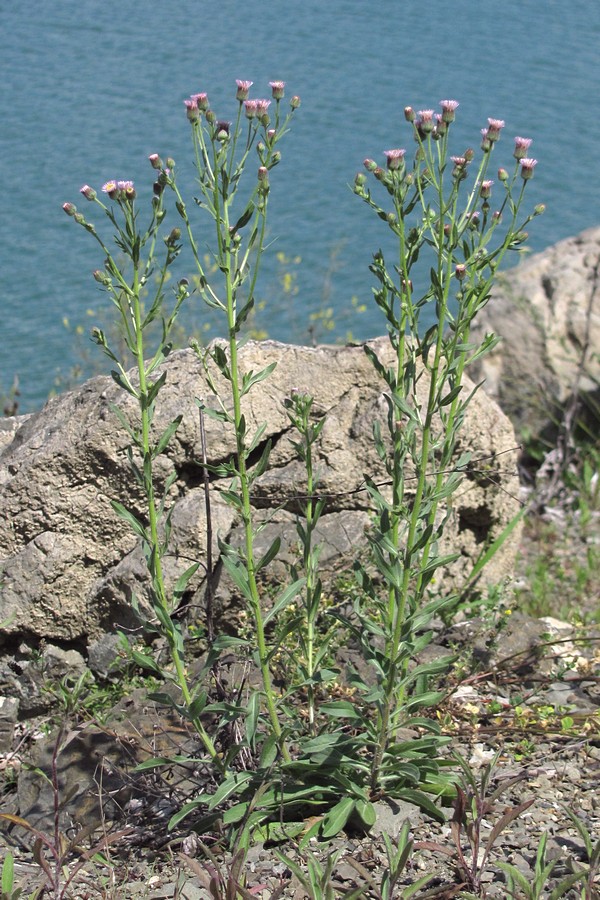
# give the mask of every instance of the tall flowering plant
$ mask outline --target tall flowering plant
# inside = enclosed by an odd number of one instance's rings
[[[471,339],[471,324],[490,297],[492,282],[506,254],[523,246],[529,221],[543,209],[524,216],[520,210],[536,165],[528,138],[515,138],[513,172],[501,167],[492,178],[492,158],[505,122],[490,118],[481,132],[480,161],[471,147],[453,155],[450,146],[458,102],[441,101],[441,112],[405,110],[415,152],[399,147],[384,151],[381,165],[369,157],[354,182],[354,191],[391,232],[396,246],[392,264],[380,250],[373,256],[374,299],[385,320],[392,362],[364,347],[381,380],[388,410],[383,424],[374,422],[374,442],[390,478],[388,488],[365,476],[375,515],[370,535],[371,565],[354,567],[360,589],[351,614],[334,618],[354,637],[374,675],[351,673],[352,699],[326,695],[338,671],[327,668],[332,623],[323,612],[316,526],[324,508],[315,465],[323,419],[315,423],[311,396],[295,395],[283,404],[300,438],[294,445],[306,471],[307,492],[297,524],[301,558],[290,579],[268,603],[260,591],[260,574],[280,552],[278,536],[260,557],[255,550],[257,531],[250,501],[253,485],[270,463],[268,441],[257,461],[249,459],[261,442],[264,426],[250,434],[244,411],[245,398],[274,368],[242,373],[239,362],[242,329],[253,309],[265,238],[271,174],[281,159],[280,143],[301,100],[294,96],[284,112],[285,83],[272,81],[270,99],[250,99],[251,81],[236,83],[237,110],[232,122],[213,113],[206,93],[194,94],[184,101],[191,132],[199,196],[189,209],[179,189],[174,161],[152,153],[149,160],[155,174],[150,218],[142,228],[134,184],[113,180],[104,184],[105,203],[88,184],[80,192],[109,218],[123,263],[114,255],[94,225],[70,202],[63,209],[99,241],[105,266],[93,274],[116,308],[126,351],[122,357],[98,328],[93,336],[114,365],[113,378],[137,403],[137,422],[115,410],[130,439],[129,463],[147,504],[143,516],[115,501],[113,506],[141,541],[150,575],[152,617],[139,612],[146,629],[164,637],[170,652],[170,665],[134,649],[134,660],[179,688],[179,701],[166,692],[155,695],[193,723],[203,746],[213,788],[186,804],[171,820],[172,827],[193,810],[204,809],[203,829],[217,819],[244,832],[260,828],[265,839],[300,809],[318,811],[314,824],[295,823],[304,840],[333,837],[350,820],[367,829],[375,820],[374,800],[383,794],[416,802],[439,819],[442,814],[430,796],[451,790],[440,749],[446,740],[423,710],[441,697],[429,683],[449,665],[449,659],[415,665],[414,660],[432,638],[427,628],[433,616],[455,601],[434,586],[435,575],[456,557],[440,549],[453,498],[471,458],[466,452],[457,459],[462,422],[474,392],[465,392],[464,370],[496,342],[491,334],[478,343]],[[190,682],[178,606],[201,561],[192,564],[169,590],[162,570],[170,533],[169,495],[175,472],[160,485],[155,465],[180,426],[180,415],[158,434],[153,416],[166,377],[173,325],[191,290],[186,278],[178,280],[170,303],[166,291],[169,271],[186,244],[192,257],[198,293],[206,305],[222,315],[226,337],[205,348],[194,345],[218,407],[197,398],[201,416],[215,417],[235,438],[235,453],[212,471],[228,483],[222,495],[242,523],[243,541],[239,549],[220,542],[221,561],[245,603],[252,625],[250,638],[215,637],[207,626],[208,652],[202,673]],[[210,697],[210,681],[220,652],[225,646],[254,659],[262,681],[259,690]],[[271,665],[291,626],[280,614],[301,593],[300,612],[290,621],[299,631],[300,660],[281,695],[274,690]],[[198,214],[212,223],[214,268],[207,269],[195,234]],[[168,196],[182,222],[159,241]],[[429,256],[429,283],[418,291],[420,265]],[[149,347],[149,326],[162,322],[159,346]],[[257,154],[248,190],[242,191],[252,154]],[[421,730],[418,738],[403,739],[406,726]]]
[[[543,208],[523,217],[521,209],[527,184],[532,177],[537,161],[527,156],[531,140],[520,137],[515,138],[513,170],[497,169],[498,187],[490,176],[494,151],[506,123],[491,117],[481,133],[481,155],[478,163],[473,148],[454,156],[449,148],[458,102],[444,99],[440,111],[405,109],[415,146],[414,154],[398,147],[384,152],[385,166],[366,158],[363,171],[355,177],[354,191],[386,225],[395,239],[397,252],[392,266],[379,251],[370,266],[377,282],[373,297],[384,316],[395,364],[386,366],[369,347],[365,348],[383,383],[387,409],[387,439],[377,425],[374,439],[391,481],[389,495],[371,480],[367,483],[377,514],[377,525],[369,537],[375,563],[388,588],[383,600],[368,573],[359,566],[358,575],[367,600],[359,611],[360,624],[354,628],[375,668],[378,688],[372,693],[377,713],[370,730],[372,791],[398,771],[397,734],[409,724],[436,731],[431,720],[414,718],[416,711],[435,702],[438,696],[427,689],[428,680],[441,665],[408,667],[427,638],[426,625],[440,608],[454,599],[431,590],[435,574],[457,556],[439,552],[452,496],[459,487],[470,458],[468,452],[456,459],[459,434],[473,392],[466,394],[463,381],[466,366],[490,349],[496,339],[489,334],[479,344],[471,341],[471,324],[488,301],[493,280],[507,252],[520,249],[527,238],[526,226]],[[415,290],[417,265],[428,253],[430,281],[422,292]],[[429,765],[413,776],[433,789],[436,774]],[[378,632],[384,639],[384,652],[374,655],[368,636]],[[426,311],[435,324],[423,330],[420,319]],[[426,398],[422,401],[421,384],[427,383]],[[414,471],[416,483],[406,476]]]

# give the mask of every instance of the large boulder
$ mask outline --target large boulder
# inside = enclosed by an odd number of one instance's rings
[[[0,454],[0,615],[5,641],[46,639],[85,652],[88,643],[119,625],[132,626],[131,599],[134,593],[143,603],[147,585],[146,570],[138,540],[114,512],[110,501],[117,498],[143,519],[144,503],[132,478],[127,458],[128,438],[112,407],[119,407],[130,422],[136,422],[136,403],[108,377],[97,377],[73,391],[50,401],[40,412],[5,425],[5,448]],[[278,365],[270,377],[254,387],[244,400],[248,434],[266,422],[265,432],[251,462],[260,455],[262,444],[270,438],[273,446],[269,469],[255,485],[252,501],[263,527],[257,540],[266,548],[275,533],[283,535],[281,559],[272,565],[269,577],[279,580],[285,576],[285,564],[297,556],[294,497],[303,492],[303,472],[290,442],[296,438],[282,403],[294,388],[314,395],[316,414],[327,416],[319,448],[320,490],[328,496],[319,536],[325,545],[320,559],[327,577],[333,578],[364,547],[371,514],[369,495],[363,490],[365,474],[385,482],[385,473],[372,442],[373,419],[385,417],[384,386],[361,347],[298,347],[269,342],[246,344],[239,356],[243,369],[257,371],[273,361]],[[447,590],[462,583],[483,547],[495,539],[518,509],[513,427],[495,403],[480,391],[471,402],[460,441],[460,451],[470,450],[476,461],[453,501],[445,544],[461,555],[442,579]],[[212,402],[204,369],[193,351],[179,351],[167,360],[167,383],[159,397],[154,427],[161,430],[180,413],[183,422],[157,467],[157,480],[162,483],[174,467],[178,477],[170,492],[173,505],[171,553],[166,562],[166,574],[171,583],[194,559],[202,562],[186,601],[202,602],[207,552],[205,499],[202,482],[199,412],[195,397]],[[230,544],[242,540],[234,510],[220,498],[218,478],[211,478],[212,552],[217,579],[215,603],[224,618],[236,600],[235,591],[219,567],[217,537]],[[214,465],[227,459],[234,451],[234,435],[221,423],[207,416],[205,423],[208,461]],[[511,571],[517,531],[493,561],[489,577],[495,581]],[[388,339],[371,342],[383,361],[391,355]],[[427,391],[427,376],[419,384]]]
[[[575,393],[580,397],[582,408],[600,409],[600,289],[600,227],[595,227],[560,242],[533,256],[497,279],[490,301],[477,320],[474,334],[480,337],[489,330],[503,338],[500,344],[478,364],[476,376],[485,380],[484,388],[510,417],[518,431],[536,437],[542,435],[553,422],[559,421],[567,404]]]

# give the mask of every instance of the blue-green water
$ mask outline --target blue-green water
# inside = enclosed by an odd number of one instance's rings
[[[309,316],[325,304],[332,306],[338,332],[321,336],[343,335],[349,326],[358,339],[384,330],[373,308],[356,318],[350,314],[352,296],[369,303],[372,280],[367,267],[385,232],[348,188],[365,155],[380,158],[383,150],[411,140],[402,112],[405,105],[428,108],[449,97],[460,100],[457,141],[476,146],[488,116],[506,119],[504,142],[497,149],[496,163],[511,163],[513,135],[533,137],[532,153],[539,161],[529,198],[531,204],[544,201],[548,212],[530,228],[535,251],[600,221],[600,55],[600,6],[596,0],[436,0],[380,0],[374,4],[356,0],[304,0],[300,3],[220,0],[155,4],[130,0],[22,0],[18,3],[0,0],[0,144],[4,175],[0,224],[0,394],[19,374],[22,412],[37,407],[47,396],[58,370],[65,374],[78,359],[77,348],[62,321],[91,326],[86,310],[104,301],[89,273],[103,262],[92,240],[60,210],[64,200],[82,203],[77,190],[86,182],[98,187],[111,177],[133,178],[141,193],[153,180],[147,157],[152,151],[176,157],[180,170],[192,164],[183,99],[193,92],[208,90],[212,107],[225,119],[234,115],[235,77],[254,80],[253,96],[268,96],[268,80],[286,79],[289,93],[300,93],[303,105],[283,147],[284,159],[272,176],[270,235],[278,240],[272,250],[299,257],[296,297],[283,303],[276,289],[277,264],[273,260],[264,270],[263,289],[267,304],[261,325],[278,340],[308,341]]]

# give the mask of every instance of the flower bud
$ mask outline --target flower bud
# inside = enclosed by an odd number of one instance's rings
[[[171,157],[167,157],[166,164],[167,170],[173,170],[175,167],[175,160]]]
[[[272,165],[274,166],[278,164],[281,160],[281,152],[277,151],[273,153],[272,160]]]
[[[111,286],[111,279],[106,273],[101,270],[94,270],[92,274],[96,282],[105,286]]]
[[[434,128],[434,122],[433,120],[434,110],[422,110],[418,112],[419,118],[417,123],[419,130],[425,134],[428,134],[432,132]]]
[[[150,162],[153,169],[157,170],[161,170],[163,167],[163,163],[159,155],[153,152],[148,158]]]
[[[524,181],[533,178],[534,172],[534,168],[537,164],[537,160],[529,158],[524,158],[520,160],[521,168],[521,175]]]
[[[273,99],[278,100],[283,99],[284,95],[285,82],[281,81],[273,81],[268,83],[272,90],[272,95]]]
[[[527,155],[533,139],[518,136],[514,138],[515,144],[515,148],[513,153],[514,159],[520,160],[528,156]]]
[[[493,180],[485,180],[481,182],[480,192],[480,196],[484,199],[488,199],[491,195],[491,188],[494,182]]]
[[[466,277],[467,269],[466,264],[457,264],[455,268],[455,276],[460,282]]]
[[[230,129],[231,123],[227,121],[218,121],[216,127],[216,137],[218,141],[223,142],[228,141],[230,134]]]
[[[181,231],[178,227],[174,227],[169,234],[165,239],[165,244],[169,247],[174,247],[181,237]]]
[[[404,110],[404,114],[406,121],[411,123],[415,122],[416,118],[416,114],[413,108],[407,105]]]
[[[200,117],[200,113],[198,109],[197,102],[192,99],[187,99],[183,101],[186,108],[186,113],[187,117],[190,122],[195,122],[199,121]]]
[[[210,124],[214,124],[216,121],[216,117],[215,113],[211,110],[207,110],[206,113],[206,121]]]
[[[488,129],[484,128],[485,129],[481,129],[482,138],[481,147],[482,151],[486,152],[490,151],[492,147],[492,143],[488,137]]]
[[[502,168],[501,167],[498,171],[498,177],[499,181],[503,182],[507,182],[509,177],[509,175],[506,169]]]
[[[474,150],[471,148],[467,148],[464,153],[464,157],[467,162],[471,162],[474,158],[475,154]]]
[[[539,215],[543,214],[545,212],[546,208],[545,204],[539,204],[534,207],[534,215],[538,216]]]
[[[390,170],[397,170],[401,168],[403,164],[403,159],[406,151],[401,148],[384,151],[384,153],[387,160],[387,168]]]
[[[386,221],[388,225],[393,226],[397,224],[397,217],[394,212],[390,212],[386,214]]]
[[[354,181],[355,187],[363,187],[366,182],[366,177],[364,173],[356,173]]]
[[[492,143],[498,140],[500,136],[500,130],[504,127],[505,123],[503,120],[488,118],[487,138]]]
[[[209,107],[208,95],[204,92],[200,93],[192,94],[191,99],[195,102],[197,107],[200,112],[206,112]]]
[[[89,201],[94,201],[97,196],[96,191],[87,184],[80,189],[80,193]]]
[[[454,100],[443,100],[439,102],[442,109],[442,121],[447,124],[452,123],[455,119],[455,111],[460,104]]]
[[[77,214],[77,210],[76,206],[73,203],[67,202],[62,205],[62,208],[67,215],[73,217]]]
[[[253,85],[253,81],[248,81],[240,80],[236,79],[237,90],[236,95],[236,99],[239,101],[243,101],[247,100],[249,92],[250,87]]]
[[[293,110],[294,110],[300,107],[301,103],[301,99],[299,96],[295,96],[291,98],[290,105]]]
[[[364,160],[363,164],[366,169],[370,172],[374,172],[377,168],[377,163],[372,159],[368,158]]]
[[[259,191],[264,194],[268,193],[270,188],[269,181],[269,176],[268,169],[264,166],[259,166],[258,173]]]

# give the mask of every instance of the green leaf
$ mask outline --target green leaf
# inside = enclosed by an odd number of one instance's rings
[[[272,560],[277,556],[281,545],[281,538],[276,537],[269,548],[256,565],[256,573],[267,567]]]
[[[188,802],[176,813],[170,819],[167,827],[169,831],[176,827],[182,820],[192,812],[202,806],[205,806],[207,802],[207,798],[199,798]]]
[[[454,400],[463,389],[463,385],[457,385],[446,394],[440,401],[439,405],[440,407],[448,405]]]
[[[287,586],[271,608],[266,614],[264,618],[264,625],[266,625],[271,619],[288,606],[304,585],[306,580],[305,578],[300,578]]]
[[[246,719],[246,735],[250,748],[254,749],[256,742],[257,729],[260,712],[260,701],[261,697],[259,691],[254,691],[250,696],[247,708]]]
[[[12,896],[12,892],[14,884],[14,858],[11,852],[9,850],[5,858],[2,870],[2,876],[1,883],[2,893],[8,895]]]
[[[252,601],[252,596],[249,582],[247,569],[240,560],[236,561],[228,555],[222,555],[221,560],[225,569],[246,599]]]
[[[185,755],[177,755],[172,757],[155,757],[145,760],[134,767],[132,771],[136,773],[166,766],[172,766],[177,763],[202,762],[202,760],[194,760]]]
[[[188,583],[199,567],[200,563],[196,562],[187,568],[178,578],[173,588],[173,597],[175,601],[178,601],[184,593]]]
[[[276,367],[277,363],[275,362],[268,365],[258,373],[253,373],[252,371],[242,376],[242,382],[240,396],[244,396],[253,386],[267,378],[273,371]]]
[[[148,541],[146,530],[143,524],[127,509],[118,501],[114,500],[111,500],[111,505],[118,516],[128,523],[134,532],[145,541]]]
[[[234,233],[244,227],[251,219],[255,209],[254,205],[251,201],[248,206],[237,221],[231,228],[231,232]]]
[[[214,420],[228,423],[232,422],[232,417],[226,411],[205,406],[198,401],[196,401],[205,415]]]
[[[356,720],[362,717],[354,705],[348,701],[340,700],[322,703],[319,707],[319,711],[323,714],[332,718],[347,718]]]
[[[252,480],[256,480],[263,474],[267,467],[272,445],[271,438],[266,443],[266,444],[259,460],[253,468],[251,472]]]
[[[371,802],[362,800],[357,800],[355,803],[355,810],[361,821],[368,830],[370,828],[375,824],[377,816],[375,808]]]
[[[159,438],[153,450],[153,456],[156,457],[162,453],[168,445],[171,439],[179,427],[184,416],[180,415],[172,421]]]
[[[111,376],[118,386],[137,399],[138,395],[136,390],[134,389],[126,375],[115,370],[111,370]]]
[[[444,814],[432,801],[426,794],[419,790],[407,789],[400,790],[396,795],[397,799],[402,799],[420,807],[425,812],[437,821],[445,824],[446,818]]]
[[[141,668],[152,672],[162,677],[164,673],[155,660],[147,655],[132,648],[131,653],[133,661]]]
[[[150,383],[146,397],[146,408],[149,408],[154,402],[159,392],[166,382],[167,373],[166,368],[155,383]]]
[[[321,824],[320,832],[323,839],[327,840],[334,837],[343,829],[347,822],[355,807],[355,802],[353,798],[346,797],[340,801],[325,815]]]
[[[214,794],[209,798],[208,809],[212,810],[231,796],[240,793],[251,781],[253,777],[253,773],[248,771],[243,771],[232,774],[223,782],[219,786]]]
[[[250,808],[251,806],[250,800],[242,803],[236,804],[225,811],[222,818],[223,824],[228,825],[237,823],[242,820]]]

